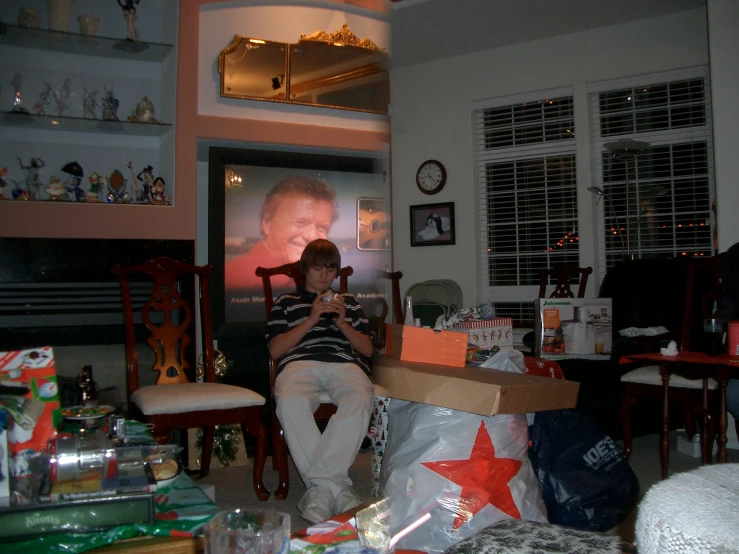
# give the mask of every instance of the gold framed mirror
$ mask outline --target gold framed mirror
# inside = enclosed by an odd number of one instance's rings
[[[309,36],[303,35],[297,43],[289,44],[236,35],[228,46],[219,54],[218,69],[220,76],[220,95],[224,97],[289,103],[367,112],[387,115],[389,100],[389,55],[368,39],[358,39],[345,23],[341,30],[330,34],[321,30]]]

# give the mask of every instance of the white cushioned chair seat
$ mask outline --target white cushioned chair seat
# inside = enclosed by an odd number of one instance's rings
[[[659,366],[646,366],[635,369],[625,374],[621,378],[621,382],[662,386],[662,380],[659,371]],[[671,374],[669,384],[670,387],[695,389],[702,389],[702,379],[688,379],[676,374]],[[708,378],[708,390],[715,390],[717,387],[717,383],[713,378]]]
[[[266,401],[264,397],[253,391],[242,387],[217,383],[184,383],[180,384],[156,385],[143,387],[135,391],[131,397],[132,402],[139,408],[144,415],[171,414],[203,410],[226,409],[264,405]]]
[[[383,396],[387,397],[390,394],[388,390],[380,385],[374,384],[375,393],[374,391],[375,396]],[[319,402],[328,404],[332,402],[329,396],[324,390],[319,393]]]

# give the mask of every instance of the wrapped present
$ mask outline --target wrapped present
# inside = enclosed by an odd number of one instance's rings
[[[401,360],[459,367],[464,367],[466,360],[467,342],[455,332],[402,325],[387,324],[387,337],[385,351],[386,355]]]
[[[513,348],[512,318],[494,318],[492,319],[484,319],[462,320],[454,323],[454,330],[468,333],[468,343],[475,347],[489,349],[497,346],[501,349]]]

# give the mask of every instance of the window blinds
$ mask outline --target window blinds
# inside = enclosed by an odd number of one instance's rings
[[[705,69],[695,69],[677,73],[606,83],[591,87],[589,92],[594,184],[608,195],[599,202],[597,217],[599,275],[622,259],[625,250],[631,249],[638,258],[674,256],[711,256],[714,251],[713,235],[714,223],[714,189],[708,81]],[[618,159],[607,148],[608,143],[628,139],[649,143],[648,149],[635,158]]]
[[[527,311],[538,289],[538,270],[562,262],[578,262],[576,181],[573,94],[547,97],[542,93],[538,98],[497,105],[480,107],[474,111],[477,193],[477,230],[479,298],[484,301],[509,300],[513,303],[496,304],[496,313],[518,319],[531,319],[529,314],[521,312],[519,302],[525,302]]]

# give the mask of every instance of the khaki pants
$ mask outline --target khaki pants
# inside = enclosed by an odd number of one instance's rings
[[[287,365],[277,377],[275,389],[278,417],[282,426],[289,449],[301,477],[308,488],[314,485],[327,487],[335,497],[344,485],[352,485],[347,473],[367,433],[374,394],[374,388],[369,378],[357,365],[349,363],[329,363],[313,361],[296,361]],[[330,419],[322,435],[318,429],[313,414],[320,404],[319,395],[324,390],[337,406],[337,412]]]

